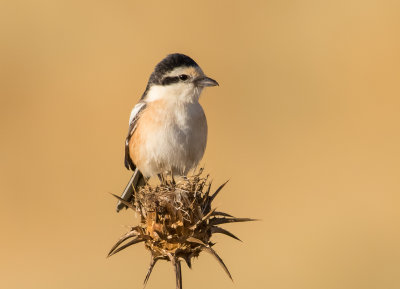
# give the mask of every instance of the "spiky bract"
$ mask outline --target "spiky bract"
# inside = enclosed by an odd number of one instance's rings
[[[204,250],[214,256],[231,279],[231,275],[223,261],[212,248],[213,244],[210,239],[214,233],[220,233],[239,240],[235,235],[217,225],[226,223],[252,221],[254,219],[244,218],[236,218],[228,214],[212,209],[211,203],[226,183],[222,184],[214,193],[210,195],[211,183],[206,176],[202,176],[202,169],[191,177],[184,178],[177,183],[173,180],[165,180],[161,184],[154,186],[147,184],[139,189],[135,195],[135,199],[131,204],[114,195],[132,209],[140,213],[141,221],[139,225],[131,228],[129,232],[122,236],[112,248],[107,256],[110,256],[132,245],[143,242],[146,248],[150,251],[152,256],[150,266],[144,282],[146,284],[155,265],[158,260],[170,260],[174,267],[176,275],[176,285],[178,289],[182,288],[181,263],[183,259],[191,268],[191,260]]]

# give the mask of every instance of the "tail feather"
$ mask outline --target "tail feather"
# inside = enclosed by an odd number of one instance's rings
[[[136,168],[130,179],[121,196],[121,200],[122,199],[128,202],[131,202],[134,197],[134,193],[137,188],[145,183],[145,180],[143,176],[140,171]],[[119,200],[117,206],[116,211],[118,212],[122,209],[128,207],[120,201]]]

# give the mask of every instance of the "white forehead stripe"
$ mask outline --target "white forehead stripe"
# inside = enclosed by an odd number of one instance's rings
[[[194,73],[202,76],[203,72],[199,66],[194,66],[196,67],[190,66],[181,66],[183,67],[178,67],[174,69],[165,75],[166,76],[177,76],[181,74],[192,74]]]

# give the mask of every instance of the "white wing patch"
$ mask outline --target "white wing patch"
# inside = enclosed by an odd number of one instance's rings
[[[140,102],[136,104],[132,110],[130,116],[129,120],[129,124],[131,124],[133,120],[134,120],[138,113],[143,107],[145,104],[145,102]]]

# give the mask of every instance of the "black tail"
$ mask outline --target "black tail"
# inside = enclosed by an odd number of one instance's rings
[[[136,189],[136,191],[139,186],[141,186],[145,184],[145,179],[140,171],[136,168],[129,181],[121,196],[122,199],[128,202],[131,202],[134,197],[134,189]],[[120,201],[119,200],[117,206],[116,211],[118,212],[122,209],[127,207]]]

